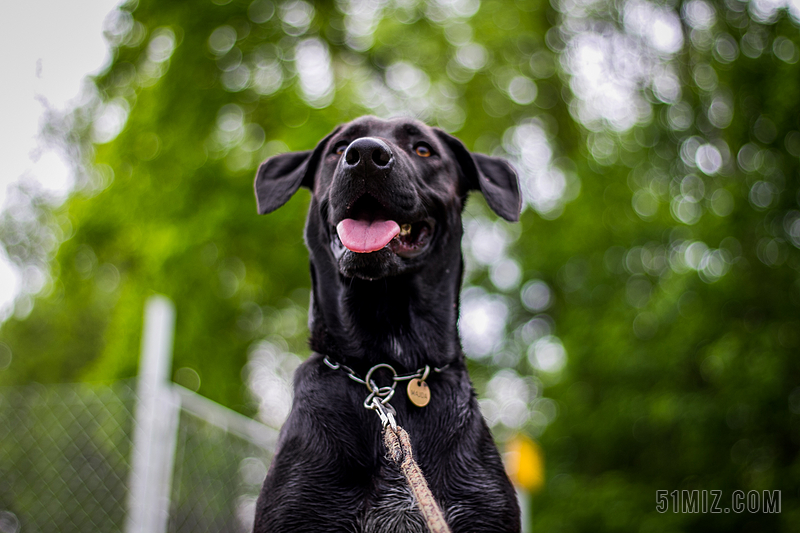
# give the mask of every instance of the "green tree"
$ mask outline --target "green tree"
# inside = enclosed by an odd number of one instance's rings
[[[0,331],[14,358],[0,382],[108,380],[135,375],[144,298],[153,290],[171,296],[178,309],[174,368],[190,367],[200,375],[202,394],[247,413],[255,410],[241,382],[248,355],[266,349],[305,354],[303,316],[309,282],[301,234],[307,195],[302,193],[273,215],[256,217],[251,180],[259,161],[279,151],[308,149],[337,124],[363,114],[412,114],[454,133],[477,151],[508,155],[519,168],[527,205],[520,226],[495,221],[476,197],[465,216],[467,273],[463,302],[464,341],[485,412],[500,439],[521,430],[537,438],[545,452],[546,484],[532,499],[534,528],[550,531],[790,531],[799,520],[800,368],[796,357],[800,343],[800,216],[798,180],[800,149],[800,79],[797,4],[754,1],[624,2],[375,1],[307,2],[143,2],[126,4],[109,20],[108,37],[115,58],[81,108],[50,127],[72,153],[83,178],[66,203],[55,207],[35,191],[21,188],[0,229],[7,254],[25,268],[27,290]],[[655,496],[657,490],[722,490],[725,508],[734,490],[782,490],[782,513],[657,513]]]

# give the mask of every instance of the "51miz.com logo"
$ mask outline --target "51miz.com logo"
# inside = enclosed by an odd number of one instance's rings
[[[722,490],[656,490],[656,510],[663,514],[671,509],[675,513],[755,513],[762,512],[767,514],[781,512],[781,494],[780,490],[758,492],[754,490],[747,492],[739,490],[733,492],[729,502],[723,502]]]

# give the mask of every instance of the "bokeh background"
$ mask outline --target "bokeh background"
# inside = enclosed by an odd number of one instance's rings
[[[0,385],[113,381],[136,376],[144,301],[155,292],[170,296],[177,309],[173,381],[277,428],[289,412],[291,372],[310,353],[305,343],[309,280],[302,230],[309,194],[303,190],[277,213],[257,217],[251,184],[258,164],[275,153],[309,149],[336,125],[364,114],[411,115],[453,133],[475,151],[508,157],[519,171],[526,206],[519,225],[498,220],[475,194],[465,212],[465,279],[460,320],[462,339],[483,411],[500,443],[522,434],[535,440],[544,460],[543,483],[533,483],[529,502],[534,531],[795,531],[800,520],[800,60],[800,4],[795,0],[707,1],[593,0],[341,0],[334,2],[209,0],[194,2],[140,0],[123,4],[105,20],[112,60],[88,85],[72,111],[51,116],[43,133],[73,166],[74,186],[65,201],[22,179],[8,192],[0,225],[0,243],[20,274],[21,290],[0,328]],[[657,513],[658,490],[722,490],[725,503],[734,490],[781,490],[781,514]]]

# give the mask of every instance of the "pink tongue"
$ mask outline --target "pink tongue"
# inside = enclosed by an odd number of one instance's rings
[[[392,239],[400,233],[400,227],[395,221],[377,220],[371,222],[363,220],[348,219],[344,219],[337,226],[337,231],[343,245],[351,251],[359,253],[367,253],[379,250],[386,246]]]

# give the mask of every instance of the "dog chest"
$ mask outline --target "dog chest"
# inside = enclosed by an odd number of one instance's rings
[[[376,490],[371,494],[366,506],[360,529],[362,533],[427,533],[427,527],[413,495],[405,480],[399,472],[391,471],[391,467],[384,467],[376,482]]]

